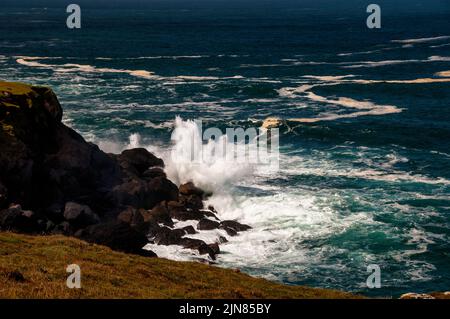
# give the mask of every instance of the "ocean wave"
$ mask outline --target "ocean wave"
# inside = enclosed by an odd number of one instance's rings
[[[436,36],[438,37],[419,38],[412,39],[396,40],[391,40],[392,43],[412,44],[440,41],[450,39],[450,36]]]

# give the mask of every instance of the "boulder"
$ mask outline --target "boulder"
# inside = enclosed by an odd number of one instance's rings
[[[158,167],[153,167],[148,169],[143,173],[143,174],[142,178],[149,181],[150,180],[157,177],[161,177],[165,178],[167,177],[166,174],[162,168]]]
[[[211,230],[219,228],[220,224],[220,223],[207,218],[204,218],[200,220],[197,226],[197,229],[200,230]]]
[[[155,244],[162,245],[180,245],[181,243],[182,236],[186,235],[185,234],[185,231],[181,229],[174,229],[174,230],[167,227],[162,227],[157,231],[152,240]]]
[[[160,224],[162,224],[166,226],[173,227],[173,222],[171,218],[167,207],[166,202],[162,202],[155,207],[151,210],[142,212],[143,216],[144,222],[150,222]]]
[[[195,186],[192,182],[190,182],[180,185],[179,190],[180,194],[187,196],[193,195],[201,197],[203,197],[203,196],[205,192],[199,188]]]
[[[140,176],[148,169],[156,166],[160,167],[164,167],[164,162],[160,159],[143,148],[134,148],[136,149],[126,150],[121,153],[118,158],[121,167],[135,175]]]
[[[150,206],[154,207],[158,203],[165,201],[177,201],[179,196],[178,189],[176,185],[166,178],[162,177],[156,177],[151,180],[148,184],[148,186],[150,193],[149,195],[151,200],[151,204]]]
[[[192,208],[187,208],[183,203],[176,201],[169,201],[167,204],[168,211],[171,218],[174,219],[181,221],[195,220],[199,220],[203,218],[204,218],[204,213],[203,215],[200,211],[191,209]]]
[[[220,253],[220,248],[218,243],[215,243],[207,245],[212,249],[213,253],[216,255]]]
[[[125,223],[120,221],[114,221],[110,222],[92,225],[83,230],[79,235],[80,238],[89,242],[107,246],[114,250],[116,250],[128,253],[136,254],[144,256],[148,254],[142,249],[148,242],[146,235],[136,230],[136,229]]]
[[[237,232],[246,231],[250,229],[251,229],[251,227],[247,225],[241,224],[235,221],[230,220],[226,220],[221,222],[220,225],[223,228],[230,228],[236,231]]]
[[[193,226],[187,226],[182,228],[185,232],[187,234],[196,234],[197,232]]]
[[[90,225],[95,224],[100,222],[100,217],[91,210],[89,206],[83,205],[73,202],[68,202],[65,206],[64,213],[64,217],[70,224],[76,228],[83,228]]]
[[[43,230],[38,222],[37,216],[34,212],[27,210],[22,210],[22,207],[19,205],[12,205],[8,208],[0,211],[0,229],[3,230],[14,231],[28,233],[37,233]]]
[[[232,228],[228,227],[221,226],[220,228],[226,231],[229,236],[233,237],[238,235],[237,231]]]

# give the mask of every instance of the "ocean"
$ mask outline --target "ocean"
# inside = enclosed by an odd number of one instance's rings
[[[254,228],[223,244],[217,262],[220,267],[237,268],[249,274],[289,284],[340,289],[370,296],[396,297],[405,292],[448,291],[450,280],[450,3],[446,1],[378,1],[382,9],[382,29],[367,29],[366,1],[346,1],[345,5],[332,1],[180,1],[154,2],[155,1],[80,3],[82,11],[82,29],[71,30],[66,27],[65,1],[7,1],[0,11],[0,79],[52,86],[64,108],[64,122],[107,152],[118,152],[130,147],[145,147],[166,160],[168,176],[180,183],[190,180],[215,193],[208,201],[217,209],[222,219],[235,219]],[[225,161],[195,165],[173,163],[168,158],[171,149],[186,147],[170,140],[173,129],[187,135],[198,129],[194,120],[201,120],[205,127],[258,127],[269,117],[281,118],[279,170],[268,170],[256,165],[236,165]],[[193,256],[175,246],[151,247],[162,257],[185,260]],[[369,289],[366,284],[368,265],[379,265],[381,273],[381,288]],[[219,234],[212,231],[198,234],[198,238],[212,240]]]

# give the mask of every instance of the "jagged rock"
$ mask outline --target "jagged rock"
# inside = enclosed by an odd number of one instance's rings
[[[141,175],[143,175],[143,179],[148,180],[158,177],[166,178],[167,177],[166,174],[162,168],[158,167],[153,167],[148,169]]]
[[[185,204],[175,201],[169,201],[167,204],[167,209],[168,207],[170,217],[177,220],[181,221],[194,220],[199,220],[203,218],[204,218],[204,214],[197,210],[193,210],[183,205]]]
[[[100,222],[100,218],[91,210],[89,206],[83,205],[73,202],[68,202],[65,206],[64,214],[64,218],[73,226],[77,228],[83,228],[83,227],[98,223]]]
[[[237,231],[232,228],[228,227],[220,226],[220,228],[226,231],[228,235],[233,237],[238,235]]]
[[[146,235],[127,224],[119,221],[113,221],[111,222],[98,224],[87,227],[80,235],[79,233],[80,238],[89,242],[107,246],[115,250],[141,255],[146,255],[145,251],[142,249],[148,242]]]
[[[180,194],[187,196],[193,195],[201,197],[204,195],[204,191],[201,189],[195,186],[192,182],[190,182],[180,185],[179,190]]]
[[[63,203],[81,198],[86,198],[84,202],[96,210],[109,209],[108,197],[104,195],[105,190],[120,182],[121,174],[117,161],[101,151],[94,145],[86,142],[81,136],[61,122],[62,114],[62,109],[56,97],[49,88],[30,86],[22,84],[4,82],[0,82],[0,178],[7,189],[10,202],[16,202],[37,212],[45,214],[45,209],[56,202]],[[87,202],[92,199],[93,206]]]
[[[52,231],[52,234],[60,234],[64,235],[69,236],[73,235],[74,230],[73,229],[69,222],[65,221],[57,225],[56,226]]]
[[[185,232],[187,234],[196,234],[197,232],[193,226],[187,226],[182,228]]]
[[[181,242],[182,236],[186,235],[185,234],[185,231],[181,229],[174,229],[174,230],[167,227],[162,227],[157,231],[155,235],[154,234],[153,242],[159,245],[179,245]]]
[[[206,218],[204,218],[200,220],[197,226],[197,229],[200,230],[208,230],[217,229],[220,225],[220,223]]]
[[[170,227],[173,227],[173,222],[171,218],[165,202],[162,202],[155,207],[151,210],[143,213],[144,221],[145,222],[151,222],[161,224],[163,224]]]
[[[228,242],[227,238],[223,236],[220,236],[218,240],[219,240],[219,243],[224,243]]]
[[[149,181],[148,186],[151,191],[150,196],[152,200],[153,205],[151,205],[152,207],[159,203],[163,201],[177,201],[179,194],[178,189],[176,185],[166,178],[162,177],[157,177]]]
[[[182,205],[183,203],[183,206],[192,210],[201,210],[204,208],[203,201],[202,197],[195,195],[188,195],[190,196],[185,195],[181,195],[179,200]]]
[[[133,207],[129,206],[126,208],[120,213],[119,214],[117,218],[118,220],[126,223],[132,226],[136,226],[141,224],[144,223],[144,218],[142,213],[137,209]]]
[[[214,249],[208,245],[206,244],[202,244],[198,249],[200,255],[205,255],[205,254],[209,255],[212,260],[215,260],[216,258],[216,254]]]
[[[164,162],[143,148],[135,148],[137,149],[126,150],[121,153],[118,157],[121,167],[130,172],[138,176],[142,176],[145,171],[151,167],[155,167],[156,166],[160,167],[164,167]]]
[[[250,229],[251,229],[251,227],[247,225],[241,224],[235,221],[228,220],[226,221],[222,221],[219,225],[223,228],[230,228],[236,231],[237,232],[246,231]]]
[[[215,255],[219,254],[220,252],[220,248],[218,243],[215,243],[207,245],[211,248]]]

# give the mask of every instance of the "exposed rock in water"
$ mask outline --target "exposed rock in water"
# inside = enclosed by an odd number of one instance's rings
[[[95,145],[84,140],[82,136],[62,123],[63,110],[55,94],[49,88],[0,81],[0,229],[35,234],[61,234],[78,237],[87,241],[108,246],[115,250],[155,257],[154,253],[142,249],[150,240],[162,245],[177,245],[194,250],[213,259],[220,251],[218,244],[186,237],[198,233],[192,225],[174,229],[175,221],[195,221],[199,230],[218,228],[232,236],[251,227],[230,221],[220,222],[213,207],[204,208],[204,200],[210,195],[192,183],[183,184],[179,188],[166,177],[163,161],[143,148],[127,150],[118,155],[104,153]],[[221,236],[218,242],[226,242],[225,237]]]
[[[200,220],[197,226],[197,229],[200,230],[208,230],[217,229],[220,225],[220,223],[209,219],[207,218],[202,218],[204,219]]]

